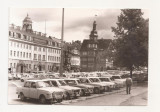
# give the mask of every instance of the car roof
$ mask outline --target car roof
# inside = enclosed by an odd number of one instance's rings
[[[42,81],[44,80],[27,80],[24,82],[37,82]]]

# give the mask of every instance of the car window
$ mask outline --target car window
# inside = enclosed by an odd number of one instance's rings
[[[53,86],[57,87],[58,85],[56,81],[51,81]]]
[[[68,85],[62,80],[59,80],[59,82],[61,85],[62,86]]]
[[[36,88],[36,83],[34,82],[31,83],[31,88]]]
[[[88,79],[83,78],[79,80],[82,82],[80,83],[89,83]]]
[[[66,83],[70,85],[76,85],[76,81],[74,80],[65,80]]]
[[[52,87],[47,83],[42,81],[38,81],[40,82],[37,82],[37,87],[39,88],[48,87]]]
[[[121,79],[120,76],[112,76],[113,79]]]
[[[30,82],[25,82],[24,87],[28,87],[29,89],[30,85]]]
[[[91,78],[89,79],[93,82],[101,82],[96,78]]]
[[[99,79],[103,82],[109,82],[109,79],[107,78],[101,78]]]

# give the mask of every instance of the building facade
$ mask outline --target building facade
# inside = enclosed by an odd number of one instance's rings
[[[46,71],[44,72],[53,71],[57,71],[59,70],[61,53],[61,40],[58,39],[54,37],[48,36],[50,37],[46,37],[46,34],[39,32],[33,31],[32,26],[32,21],[28,15],[27,13],[27,17],[23,20],[23,25],[22,27],[13,25],[13,24],[9,26],[9,40],[8,59],[8,66],[12,73],[13,72],[22,73],[26,72],[39,71]]]
[[[89,36],[91,38],[87,39],[83,40],[83,41],[80,51],[81,67],[81,71],[83,72],[100,71],[106,70],[106,68],[107,64],[105,63],[109,63],[105,54],[112,40],[110,39],[98,39],[98,34],[96,30],[96,21],[94,21],[93,24],[93,28]],[[110,63],[109,67],[111,65]]]

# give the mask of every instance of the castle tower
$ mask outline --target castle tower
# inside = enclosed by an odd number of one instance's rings
[[[32,21],[30,17],[28,15],[27,13],[27,15],[23,21],[23,28],[22,26],[23,30],[25,30],[27,32],[32,32],[33,31],[32,28]]]

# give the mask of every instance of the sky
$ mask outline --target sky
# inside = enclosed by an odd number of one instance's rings
[[[110,39],[114,39],[114,34],[111,30],[111,26],[116,26],[117,18],[120,14],[120,9],[97,9],[89,8],[91,9],[83,8],[65,8],[64,15],[64,41],[71,42],[77,40],[83,41],[83,39],[89,39],[89,36],[92,29],[93,21],[96,20],[97,24],[98,38]],[[46,22],[46,30],[47,36],[51,36],[55,37],[59,39],[61,38],[62,15],[62,8],[10,8],[9,11],[9,24],[14,24],[17,26],[22,26],[22,22],[27,15],[27,12],[32,21],[32,27],[34,31],[45,33],[45,20]],[[149,14],[148,10],[144,9],[141,11],[144,13],[143,17],[147,19],[148,17],[149,19]]]

